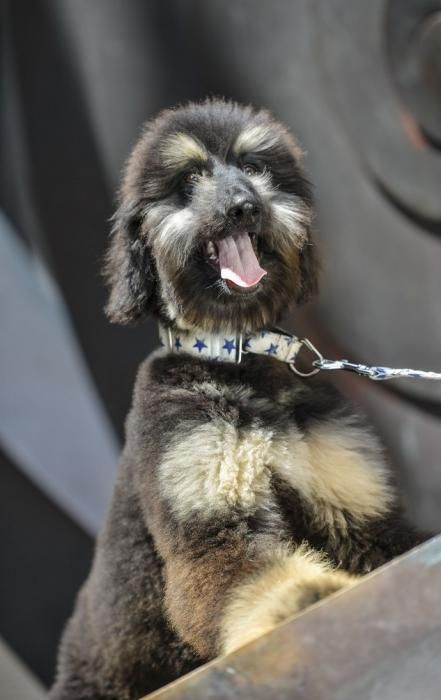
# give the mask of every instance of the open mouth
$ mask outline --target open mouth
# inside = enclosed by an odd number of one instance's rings
[[[260,266],[258,258],[257,241],[255,234],[247,232],[228,236],[215,242],[209,241],[206,245],[205,253],[207,262],[215,268],[221,278],[230,290],[236,291],[245,294],[255,291],[260,284],[262,278],[266,275],[266,271]]]

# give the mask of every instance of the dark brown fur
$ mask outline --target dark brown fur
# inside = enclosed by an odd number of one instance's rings
[[[57,678],[50,696],[53,700],[133,700],[215,656],[221,649],[220,628],[225,606],[239,585],[258,575],[270,563],[273,550],[306,542],[311,548],[326,552],[332,564],[361,575],[422,540],[402,520],[396,498],[385,515],[356,520],[349,511],[339,513],[341,529],[319,522],[311,504],[279,475],[272,475],[267,505],[244,509],[240,505],[201,514],[189,510],[187,517],[177,517],[173,498],[160,483],[161,461],[172,443],[184,438],[196,428],[222,421],[241,435],[258,425],[270,430],[275,439],[294,429],[304,437],[328,419],[344,431],[349,416],[355,429],[364,424],[334,390],[317,378],[301,381],[284,364],[268,357],[245,356],[240,365],[203,360],[183,354],[154,356],[142,365],[136,381],[133,404],[127,423],[127,438],[109,513],[99,537],[92,571],[84,586],[62,640]],[[108,312],[114,321],[130,322],[150,311],[173,328],[177,321],[169,312],[170,289],[165,290],[158,273],[169,262],[152,255],[153,244],[145,223],[146,211],[167,197],[178,210],[181,205],[172,174],[163,170],[157,148],[169,132],[193,133],[217,158],[250,122],[261,124],[279,134],[278,146],[263,154],[270,165],[275,160],[273,177],[285,196],[294,195],[311,208],[310,193],[299,163],[299,149],[284,128],[267,115],[236,105],[216,101],[164,113],[148,126],[128,165],[107,266],[111,290]],[[212,330],[234,325],[238,330],[275,322],[290,302],[305,301],[317,286],[317,259],[308,228],[306,246],[286,252],[262,235],[261,254],[269,272],[261,292],[249,299],[225,296],[222,300],[206,291],[207,273],[195,249],[184,270],[176,269],[169,274],[181,312],[189,324]],[[324,577],[303,591],[302,605],[307,605],[338,587]],[[220,236],[219,223],[205,220],[201,236],[217,227]],[[271,224],[270,212],[265,213],[266,221]]]

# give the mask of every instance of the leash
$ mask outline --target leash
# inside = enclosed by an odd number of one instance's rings
[[[441,380],[441,373],[431,371],[417,370],[406,368],[393,368],[381,366],[373,366],[351,362],[345,359],[337,360],[333,360],[325,359],[316,347],[306,338],[302,338],[300,342],[302,346],[307,347],[310,351],[316,355],[316,359],[312,362],[314,369],[309,372],[305,373],[298,370],[295,365],[295,361],[289,364],[292,371],[301,376],[311,376],[323,370],[342,370],[352,372],[375,381],[404,378],[417,379]]]
[[[302,377],[310,377],[321,371],[331,371],[340,370],[352,372],[375,381],[404,378],[416,379],[441,380],[441,373],[403,368],[393,368],[360,364],[344,359],[326,359],[309,339],[296,337],[279,328],[259,331],[255,333],[231,334],[210,334],[198,329],[193,329],[188,331],[159,326],[160,344],[166,352],[180,354],[186,353],[204,359],[240,364],[243,355],[248,354],[265,355],[286,363],[295,374]],[[302,348],[306,348],[315,356],[311,370],[304,372],[298,368],[296,364]]]

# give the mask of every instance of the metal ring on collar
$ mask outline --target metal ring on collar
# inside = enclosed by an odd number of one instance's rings
[[[242,358],[242,354],[247,351],[244,351],[242,346],[243,342],[243,335],[242,333],[237,336],[236,337],[236,363],[241,363]]]
[[[304,377],[309,377],[314,375],[320,372],[320,367],[316,367],[308,372],[303,372],[297,368],[296,369],[295,362],[300,352],[300,349],[294,361],[289,363],[289,366],[292,371],[299,376]],[[319,361],[324,359],[322,355],[316,347],[306,337],[300,340],[301,345],[305,346],[307,348],[314,354]]]

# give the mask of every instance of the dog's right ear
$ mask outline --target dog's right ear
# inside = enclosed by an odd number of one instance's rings
[[[108,318],[114,323],[127,324],[134,322],[147,314],[150,309],[154,297],[155,285],[155,272],[148,246],[141,235],[142,215],[141,203],[133,201],[129,202],[125,201],[120,206],[113,218],[112,240],[106,258],[104,273],[110,288],[110,297],[105,309]]]

